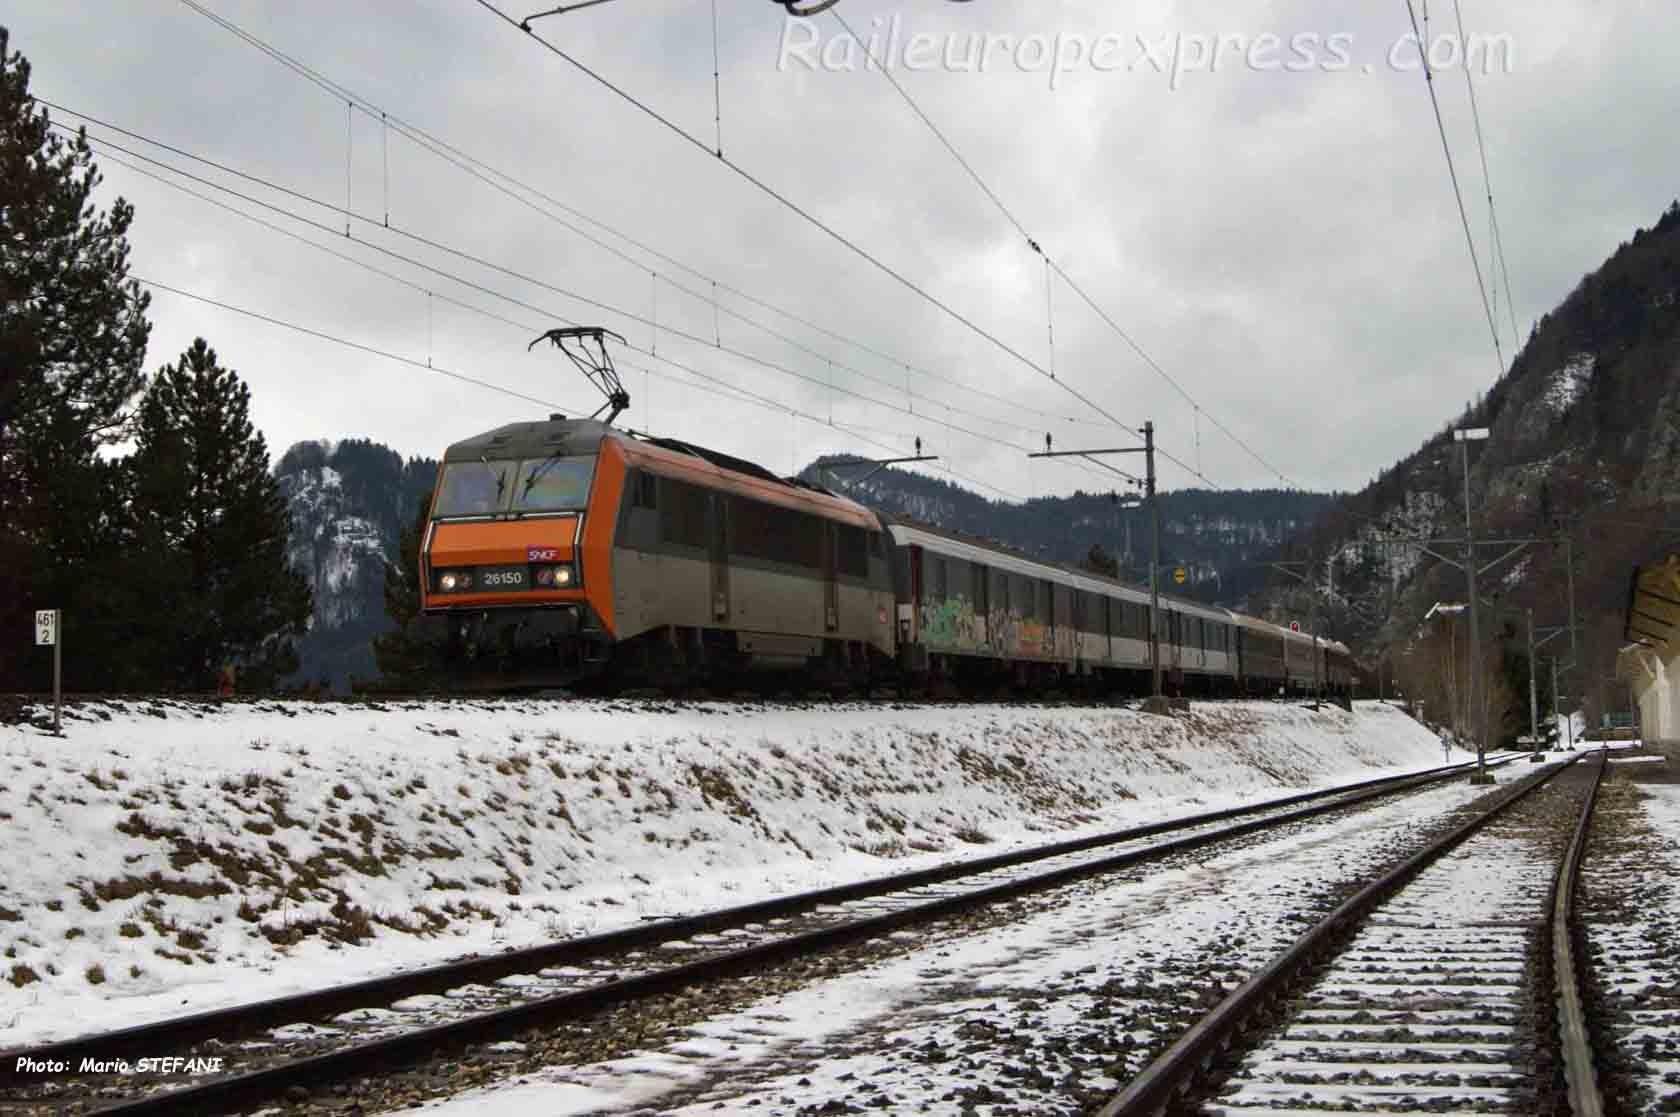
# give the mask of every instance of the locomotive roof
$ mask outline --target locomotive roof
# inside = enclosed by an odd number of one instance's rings
[[[656,448],[671,456],[668,460],[683,460],[711,467],[712,476],[731,475],[738,481],[745,480],[766,499],[810,507],[825,506],[830,514],[841,513],[869,530],[875,530],[874,514],[852,500],[796,478],[781,478],[756,463],[681,440],[655,437],[617,428],[593,419],[571,419],[552,414],[547,420],[510,423],[450,445],[444,453],[443,462],[545,458],[554,455],[580,455],[598,452],[604,439],[617,440],[620,445]]]
[[[605,424],[591,419],[567,419],[552,417],[548,420],[511,423],[448,446],[443,459],[445,463],[456,461],[476,461],[487,458],[545,458],[553,454],[580,454],[594,452],[607,432],[620,433]]]
[[[453,444],[445,451],[444,461],[476,461],[493,453],[500,458],[524,458],[562,453],[587,453],[597,448],[604,437],[636,437],[640,442],[696,457],[722,469],[793,488],[834,496],[829,490],[794,478],[781,478],[753,462],[681,440],[634,434],[592,419],[567,419],[552,415],[548,420],[511,423]]]

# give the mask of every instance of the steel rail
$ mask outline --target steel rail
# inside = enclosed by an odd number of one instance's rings
[[[1329,799],[1277,815],[1254,819],[951,896],[632,977],[562,993],[180,1089],[163,1091],[100,1111],[125,1115],[228,1112],[277,1096],[295,1085],[317,1090],[322,1084],[421,1059],[436,1052],[506,1038],[536,1027],[571,1021],[586,1015],[695,984],[735,976],[771,964],[832,949],[937,918],[1334,811],[1424,784],[1460,775],[1472,765],[1462,764],[1408,776],[1379,778],[1329,792],[1311,792],[1255,806],[1232,808],[1193,817],[1199,824],[1314,799]],[[995,869],[1023,859],[1019,852],[905,875],[925,884],[976,872],[973,866],[990,861]],[[616,932],[665,941],[675,936],[670,922]],[[875,881],[812,893],[833,899],[838,892],[865,895],[886,891]],[[1182,818],[1123,831],[1134,838],[1194,824]],[[1070,852],[1125,839],[1106,835],[1047,846]],[[730,910],[763,913],[782,899]],[[576,940],[541,950],[563,949],[586,940]],[[501,962],[506,955],[474,962]],[[0,1057],[17,1066],[11,1053]],[[450,985],[463,984],[457,972]]]
[[[1156,1117],[1164,1112],[1193,1081],[1255,1018],[1283,996],[1296,979],[1320,957],[1332,951],[1340,935],[1356,926],[1367,914],[1422,871],[1584,755],[1579,753],[1561,764],[1525,777],[1487,810],[1436,839],[1358,891],[1301,935],[1297,941],[1237,988],[1147,1066],[1097,1113],[1097,1117]]]
[[[0,1050],[0,1083],[25,1076],[14,1070],[24,1058],[35,1064],[60,1063],[79,1068],[85,1058],[100,1061],[148,1056],[210,1040],[237,1040],[287,1024],[328,1018],[358,1008],[384,1005],[411,996],[440,993],[468,984],[489,984],[509,976],[589,961],[607,955],[804,912],[812,908],[904,890],[1302,804],[1346,796],[1351,804],[1362,801],[1359,793],[1388,794],[1431,780],[1449,778],[1471,767],[1469,762],[1407,775],[1379,777],[1334,788],[1305,792],[1257,803],[1158,821],[1120,830],[754,902],[725,909],[650,922],[600,934],[438,964],[399,973],[23,1048]]]
[[[1574,1117],[1602,1117],[1604,1106],[1594,1065],[1592,1044],[1579,976],[1575,967],[1572,935],[1575,913],[1575,891],[1596,798],[1608,760],[1606,752],[1601,749],[1599,766],[1556,880],[1551,911],[1552,955],[1560,1039],[1569,1107]]]

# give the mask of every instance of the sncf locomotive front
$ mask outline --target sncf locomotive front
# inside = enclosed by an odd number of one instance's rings
[[[613,640],[610,555],[614,518],[624,480],[624,457],[616,450],[617,432],[593,420],[566,420],[557,416],[546,422],[514,423],[450,446],[444,455],[421,548],[422,606],[429,637],[442,641],[454,684],[563,685],[594,673],[608,660]]]

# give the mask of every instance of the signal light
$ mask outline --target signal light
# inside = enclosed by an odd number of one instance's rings
[[[546,587],[553,584],[555,577],[555,570],[551,567],[540,567],[536,572],[535,580],[538,585]]]

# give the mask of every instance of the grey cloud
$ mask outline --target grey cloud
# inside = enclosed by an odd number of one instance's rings
[[[1174,89],[1156,73],[1071,73],[1053,93],[1043,75],[906,73],[899,78],[1046,249],[1208,410],[1292,478],[1310,487],[1356,487],[1432,432],[1496,372],[1420,74],[1374,73],[1191,73]],[[911,363],[1047,412],[1084,414],[1072,397],[1005,356],[470,2],[356,6],[204,0],[217,12],[422,127],[720,279]],[[776,71],[782,17],[770,4],[720,4],[724,147],[745,167],[1041,364],[1047,362],[1042,265],[877,74]],[[1655,7],[1526,5],[1503,0],[1467,12],[1479,29],[1512,31],[1519,65],[1478,85],[1523,331],[1674,193],[1680,152],[1646,140],[1676,100],[1675,45]],[[339,203],[345,176],[344,106],[178,4],[5,3],[0,16],[35,66],[37,92]],[[357,114],[352,170],[355,207],[542,279],[646,316],[659,270],[660,352],[816,415],[881,431],[890,445],[919,434],[957,470],[1019,494],[1104,485],[1095,475],[945,432],[918,400],[915,416],[860,405],[669,334],[673,326],[711,337],[712,309],[669,284],[705,285],[658,262],[627,265],[399,139],[390,139],[388,199],[378,126]],[[542,353],[526,354],[523,333],[388,282],[107,165],[108,185],[137,202],[135,267],[145,275],[561,403],[594,407],[588,386]],[[150,365],[172,359],[200,332],[253,383],[256,419],[277,449],[300,437],[368,435],[419,455],[536,407],[160,294]],[[842,13],[859,30],[897,10],[910,31],[1352,33],[1358,62],[1376,61],[1406,28],[1403,10],[1308,3],[1151,5],[1128,17],[1107,5],[849,3]],[[707,6],[621,4],[539,21],[538,30],[711,144],[712,50]],[[1277,482],[1219,434],[1065,289],[1056,290],[1056,371],[1129,424],[1153,417],[1169,450],[1193,464],[1224,486]],[[866,448],[839,431],[653,380],[631,373],[632,422],[703,441],[782,469],[819,451]],[[324,233],[307,235],[435,290],[540,327],[550,314],[601,322],[648,346],[651,328],[361,226],[356,233],[541,307],[513,308]],[[1480,177],[1458,74],[1438,80],[1485,264]],[[826,380],[825,365],[724,317],[724,342]],[[810,346],[899,385],[903,368],[779,321]],[[915,380],[916,394],[991,416],[1006,409],[951,386]],[[1009,443],[1037,443],[1045,421],[1018,410]],[[1113,431],[1057,427],[1058,442],[1113,442]],[[839,375],[854,390],[902,404],[904,393]],[[1195,483],[1167,467],[1168,485]]]

